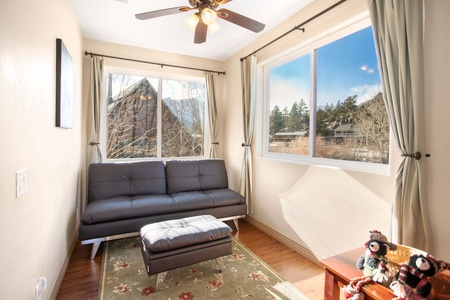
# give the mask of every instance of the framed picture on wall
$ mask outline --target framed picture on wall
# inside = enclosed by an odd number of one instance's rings
[[[56,126],[64,128],[72,128],[74,116],[73,114],[74,100],[74,68],[73,61],[66,47],[61,39],[56,39]]]

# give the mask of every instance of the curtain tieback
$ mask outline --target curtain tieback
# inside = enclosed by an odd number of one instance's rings
[[[417,152],[415,153],[405,154],[401,154],[402,157],[406,157],[415,158],[416,160],[420,160],[422,156],[423,155],[419,152]]]
[[[101,144],[98,142],[91,142],[90,145],[93,146]]]
[[[219,142],[213,142],[210,144],[215,145],[219,145]]]
[[[252,144],[248,144],[242,143],[241,146],[244,147],[250,147],[251,145]]]

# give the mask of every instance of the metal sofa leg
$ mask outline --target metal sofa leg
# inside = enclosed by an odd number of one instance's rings
[[[159,273],[157,277],[156,287],[155,289],[157,293],[160,290],[161,286],[164,281],[167,274],[167,271]]]
[[[99,248],[101,243],[101,241],[97,242],[96,242],[92,244],[91,252],[91,256],[90,258],[91,260],[94,259]]]
[[[239,231],[239,229],[238,218],[234,218],[236,219],[233,219],[233,221],[237,231]]]
[[[215,259],[217,264],[219,268],[219,270],[221,273],[225,270],[225,266],[223,262],[223,257],[219,257]]]

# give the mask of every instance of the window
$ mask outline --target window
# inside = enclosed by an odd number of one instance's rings
[[[106,147],[105,151],[107,159],[124,159],[143,158],[200,157],[204,155],[205,93],[205,88],[203,79],[197,81],[160,78],[130,75],[112,71],[106,73],[107,89],[107,98],[105,143]]]
[[[360,28],[345,36],[341,33],[326,41],[319,41],[309,48],[300,50],[295,54],[264,66],[265,82],[267,88],[266,137],[265,155],[274,156],[326,164],[352,164],[349,162],[389,165],[389,142],[390,136],[388,118],[382,95],[380,77],[371,27]]]

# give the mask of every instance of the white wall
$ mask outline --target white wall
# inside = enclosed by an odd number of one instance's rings
[[[81,172],[83,156],[80,147],[80,142],[84,134],[81,129],[81,87],[82,75],[81,60],[82,38],[71,0],[52,0],[32,1],[19,0],[15,1],[2,1],[0,5],[0,99],[1,103],[0,118],[0,156],[2,160],[0,171],[0,235],[1,241],[0,254],[2,267],[0,273],[1,299],[35,299],[35,287],[40,276],[46,276],[48,283],[47,292],[43,293],[42,298],[47,300],[50,296],[77,230],[75,215],[78,198],[78,179]],[[71,55],[75,65],[74,125],[73,129],[64,129],[55,127],[55,118],[56,38],[61,38]],[[16,200],[15,186],[16,182],[15,173],[26,168],[28,176],[28,192]]]
[[[363,245],[369,237],[368,231],[375,229],[387,232],[390,207],[394,193],[394,181],[401,156],[392,141],[390,174],[380,174],[314,166],[272,159],[263,157],[259,151],[254,150],[254,191],[255,211],[252,217],[258,221],[311,250],[319,259],[352,248]],[[448,149],[450,141],[445,131],[446,126],[441,120],[445,117],[448,96],[449,64],[443,55],[449,43],[445,37],[448,20],[443,13],[449,9],[449,2],[441,1],[426,1],[427,8],[426,46],[427,78],[427,125],[428,151],[433,156],[425,161],[429,169],[430,181],[428,198],[432,222],[434,255],[443,259],[450,259],[448,248],[449,238],[444,229],[450,226],[449,218],[444,217],[450,204],[448,200],[449,188],[444,175],[449,173],[448,168],[449,158],[445,156],[444,149]],[[243,141],[240,87],[240,58],[250,53],[336,2],[329,0],[320,0],[315,2],[226,61],[227,74],[225,84],[224,100],[227,104],[225,108],[224,154],[228,165],[233,188],[238,189],[243,150],[240,145]],[[350,0],[305,26],[306,33],[295,32],[258,53],[258,62],[263,62],[332,29],[336,26],[342,26],[347,20],[368,15],[366,1]],[[258,146],[261,141],[262,133],[260,129],[255,136],[254,145]],[[258,106],[262,105],[263,98],[260,93],[257,97]],[[258,114],[257,126],[261,125],[261,115]]]

